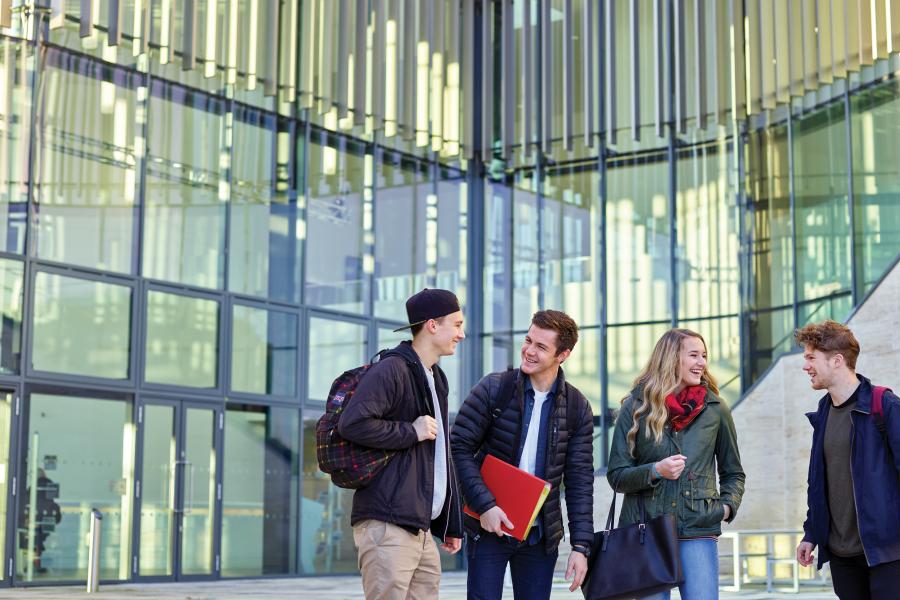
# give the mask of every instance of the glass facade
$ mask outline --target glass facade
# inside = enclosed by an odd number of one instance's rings
[[[570,313],[581,326],[580,342],[565,366],[567,378],[585,392],[595,412],[595,465],[604,466],[612,416],[661,333],[675,325],[697,330],[707,338],[712,368],[727,402],[734,403],[792,343],[793,328],[824,318],[844,319],[896,260],[900,247],[900,158],[900,59],[885,52],[828,82],[768,98],[756,73],[712,53],[734,15],[712,10],[676,35],[669,4],[638,3],[635,23],[624,0],[600,4],[545,1],[375,3],[292,0],[273,12],[269,3],[239,0],[226,3],[104,2],[82,23],[81,2],[56,3],[31,15],[16,1],[10,24],[0,24],[0,555],[1,585],[84,580],[88,554],[83,544],[91,507],[104,512],[102,579],[113,581],[349,573],[358,570],[349,519],[352,496],[317,470],[314,428],[334,378],[405,339],[405,298],[425,286],[452,289],[464,305],[467,340],[441,363],[450,381],[451,418],[481,375],[518,363],[519,347],[535,310],[553,307]],[[703,42],[706,79],[688,87],[667,52],[655,53],[681,40],[690,58]],[[542,89],[534,70],[545,61],[553,76]],[[112,5],[122,10],[120,31],[107,22]],[[747,81],[751,87],[741,100],[730,96]],[[462,559],[444,557],[444,568],[460,568]]]

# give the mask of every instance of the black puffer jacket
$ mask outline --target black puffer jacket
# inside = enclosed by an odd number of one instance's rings
[[[584,396],[573,386],[567,384],[560,368],[557,383],[557,391],[548,424],[551,429],[549,434],[545,479],[553,485],[540,515],[545,533],[546,549],[550,552],[557,547],[564,534],[560,504],[560,484],[565,483],[566,497],[571,543],[591,546],[593,539],[593,451],[592,446],[593,420],[591,408]],[[481,478],[480,468],[486,453],[512,464],[517,464],[517,453],[521,434],[524,405],[524,376],[518,371],[515,393],[506,410],[498,416],[491,431],[492,412],[500,392],[502,373],[490,373],[475,386],[459,411],[450,436],[451,450],[463,498],[472,509],[480,515],[497,504]],[[567,409],[576,415],[574,431],[570,431],[567,422]],[[567,407],[569,403],[575,403],[571,410]]]
[[[434,416],[431,397],[422,364],[409,342],[403,342],[367,371],[339,421],[338,432],[345,439],[370,447],[400,450],[369,485],[354,492],[351,519],[353,525],[367,519],[373,519],[416,530],[429,530],[443,541],[447,537],[462,537],[461,505],[452,460],[449,453],[448,386],[446,375],[436,364],[433,370],[448,451],[448,490],[442,513],[433,522],[431,518],[434,478],[435,442],[431,440],[420,442],[413,426],[415,419],[424,414]]]

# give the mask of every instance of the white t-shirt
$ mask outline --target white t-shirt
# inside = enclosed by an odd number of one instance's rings
[[[434,373],[423,365],[427,381],[431,392],[437,425],[437,433],[435,444],[434,487],[431,518],[435,519],[440,515],[446,498],[448,484],[447,479],[447,450],[440,404],[435,386]]]
[[[520,459],[519,468],[533,474],[535,474],[537,447],[538,443],[540,423],[543,405],[547,400],[550,391],[540,392],[534,389],[534,396],[535,400],[530,419],[527,434]]]

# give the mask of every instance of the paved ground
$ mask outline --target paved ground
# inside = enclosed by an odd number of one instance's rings
[[[359,577],[313,577],[305,578],[228,581],[196,583],[159,584],[128,584],[103,586],[94,597],[100,600],[133,600],[137,599],[170,600],[300,600],[364,600]],[[42,587],[38,588],[17,588],[0,590],[0,600],[71,600],[82,597],[87,598],[83,587]],[[836,596],[829,590],[804,590],[800,595],[790,594],[767,594],[764,589],[757,588],[739,593],[722,593],[721,599],[761,600],[797,598],[801,600],[836,600]],[[465,573],[446,573],[442,584],[440,600],[465,600]],[[554,586],[551,600],[583,600],[580,593],[569,593],[567,584],[559,580]],[[503,596],[512,599],[512,593],[510,588]]]

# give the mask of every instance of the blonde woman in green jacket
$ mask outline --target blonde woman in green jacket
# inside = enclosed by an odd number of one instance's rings
[[[671,329],[659,339],[646,366],[634,382],[633,390],[624,400],[615,425],[607,478],[625,496],[619,526],[639,522],[639,497],[643,496],[649,519],[666,513],[676,517],[684,581],[679,587],[682,600],[712,600],[718,598],[718,569],[717,538],[721,531],[721,522],[733,520],[741,501],[745,479],[740,460],[735,429],[729,409],[717,396],[718,388],[707,367],[707,347],[701,335],[686,329]],[[669,592],[646,598],[669,600]]]

